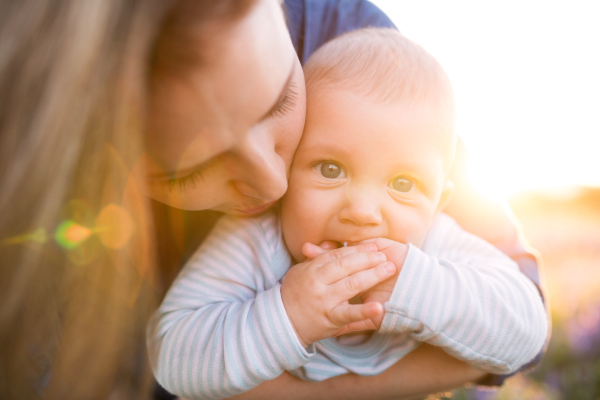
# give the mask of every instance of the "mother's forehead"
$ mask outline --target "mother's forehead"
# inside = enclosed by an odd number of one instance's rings
[[[277,98],[288,77],[296,56],[279,9],[272,1],[260,1],[248,15],[228,31],[226,35],[208,45],[207,53],[209,57],[196,68],[188,69],[183,76],[161,73],[154,76],[152,80],[147,135],[147,147],[150,154],[166,168],[185,167],[201,162],[228,149],[257,122]]]

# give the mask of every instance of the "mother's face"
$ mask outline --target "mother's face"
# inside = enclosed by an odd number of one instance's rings
[[[290,40],[279,4],[276,0],[260,0],[241,20],[226,28],[215,28],[214,39],[206,45],[205,58],[202,64],[179,76],[174,73],[158,75],[153,80],[150,102],[147,141],[147,159],[150,176],[149,197],[174,207],[191,210],[210,209],[234,214],[249,215],[262,212],[285,193],[291,162],[303,130],[305,115],[305,90],[302,70]]]

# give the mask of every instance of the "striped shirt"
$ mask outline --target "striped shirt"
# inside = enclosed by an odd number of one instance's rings
[[[516,370],[535,356],[544,344],[547,332],[547,317],[538,291],[512,260],[486,242],[464,231],[448,216],[441,214],[434,221],[421,248],[411,245],[392,295],[385,307],[386,313],[380,330],[369,336],[322,340],[305,348],[301,346],[283,306],[280,289],[282,280],[293,262],[284,244],[278,215],[273,211],[254,218],[223,217],[181,272],[151,321],[148,335],[150,354],[157,381],[170,391],[183,397],[217,399],[245,392],[264,381],[273,379],[286,370],[303,379],[316,381],[351,372],[363,375],[378,375],[423,342],[442,347],[449,354],[482,370],[493,373],[508,373]]]

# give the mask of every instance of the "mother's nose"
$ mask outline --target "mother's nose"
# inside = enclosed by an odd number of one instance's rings
[[[353,224],[359,226],[375,226],[380,225],[383,221],[381,210],[381,205],[382,197],[377,188],[370,188],[366,186],[360,186],[354,188],[348,189],[346,193],[346,200],[338,215],[340,222]]]
[[[261,140],[260,138],[247,140],[242,145],[238,147],[235,176],[233,182],[238,191],[245,195],[268,201],[274,201],[280,199],[285,193],[287,189],[287,168],[284,161],[275,150],[275,146],[267,140]]]

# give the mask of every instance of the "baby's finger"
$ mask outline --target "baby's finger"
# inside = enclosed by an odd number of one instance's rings
[[[356,253],[365,252],[377,252],[377,247],[374,243],[365,244],[354,246],[337,248],[332,250],[327,251],[320,255],[315,258],[312,262],[314,266],[322,266],[329,262],[343,257],[347,255]]]
[[[331,250],[341,247],[338,242],[330,241],[325,241],[319,244],[320,249],[321,248],[327,250]]]
[[[386,257],[383,253],[365,252],[356,252],[358,253],[349,254],[343,257],[335,259],[327,263],[318,269],[318,273],[319,281],[327,285],[332,284],[361,271],[375,267],[387,261]]]
[[[395,274],[396,266],[391,262],[387,262],[367,270],[358,272],[340,280],[330,286],[331,295],[333,296],[334,301],[341,301],[350,299],[358,294],[371,288],[377,284],[389,278]]]
[[[395,264],[399,270],[402,268],[408,252],[408,245],[403,243],[397,242],[389,239],[383,238],[376,238],[374,239],[368,239],[361,242],[361,244],[368,244],[366,243],[375,244],[377,247],[379,252],[383,252],[387,257],[387,259]]]
[[[358,331],[372,330],[376,330],[378,329],[373,322],[372,318],[364,320],[350,323],[346,325],[341,329],[333,335],[335,337],[346,333]]]
[[[334,308],[330,313],[330,319],[336,326],[344,326],[356,322],[361,321],[375,317],[383,313],[384,311],[383,306],[377,302],[370,302],[370,303],[354,305],[346,303],[341,304]]]
[[[384,238],[374,238],[370,239],[366,239],[358,243],[362,244],[366,244],[370,243],[374,244],[378,247],[379,251],[387,248],[397,243],[399,243],[392,240]]]
[[[307,259],[312,260],[320,255],[326,253],[324,252],[328,251],[316,245],[306,242],[302,247],[302,251],[303,255],[307,257]]]

